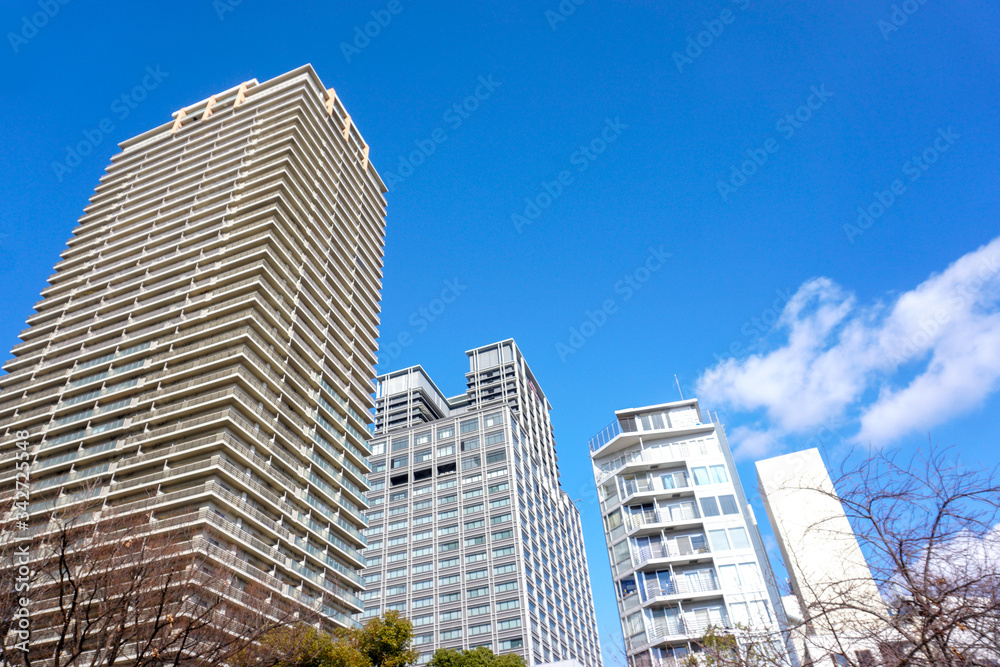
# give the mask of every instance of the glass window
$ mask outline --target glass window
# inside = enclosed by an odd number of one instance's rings
[[[432,488],[430,485],[425,486],[413,489],[412,496],[417,496],[426,494],[430,492]],[[431,501],[423,501],[428,504],[414,503],[414,509],[418,509],[421,507],[429,507]]]
[[[454,426],[446,426],[438,429],[437,433],[437,437],[439,440],[452,437],[454,436]]]
[[[512,520],[512,516],[510,512],[491,517],[490,521],[491,525],[507,522]]]
[[[423,598],[414,599],[412,604],[414,608],[429,606],[433,604],[433,597],[425,597]]]
[[[488,633],[492,631],[492,625],[493,624],[489,623],[484,624],[469,626],[469,634],[470,636]]]
[[[504,547],[493,549],[493,557],[496,558],[514,554],[515,548],[511,546]]]
[[[439,603],[446,603],[458,601],[461,599],[461,592],[455,592],[453,593],[448,593],[439,595]]]
[[[428,530],[417,532],[413,533],[413,539],[415,542],[418,541],[431,538],[432,536],[432,531]]]
[[[407,449],[409,445],[408,438],[403,438],[401,439],[396,439],[392,441],[392,451],[398,451]]]
[[[506,620],[498,622],[498,629],[503,630],[520,627],[521,625],[521,618],[515,618],[513,619]]]
[[[460,563],[458,558],[449,558],[447,559],[443,559],[439,561],[439,568],[446,568],[456,566]]]
[[[446,585],[459,583],[461,577],[457,574],[439,577],[439,585]]]
[[[386,590],[386,595],[393,595],[402,594],[406,593],[406,584],[389,587]]]
[[[708,533],[711,544],[712,550],[717,552],[722,551],[728,551],[730,547],[725,530],[710,530]]]
[[[387,562],[394,562],[406,559],[407,555],[408,554],[404,551],[400,552],[392,553],[387,556]],[[366,562],[366,566],[368,565]]]
[[[696,485],[705,485],[711,483],[708,469],[704,467],[696,467],[691,469],[694,477]]]
[[[475,503],[477,504],[466,506],[463,510],[463,514],[468,514],[478,512],[484,509],[484,503]]]
[[[500,425],[502,423],[501,416],[501,412],[496,412],[484,416],[484,427],[488,428],[491,427]]]
[[[486,524],[484,519],[479,519],[477,520],[469,521],[465,522],[464,527],[465,530],[473,530],[482,527]]]
[[[450,542],[439,544],[438,551],[440,552],[444,552],[452,550],[457,549],[459,545],[458,541],[454,541]]]
[[[727,515],[738,514],[739,512],[735,497],[732,495],[719,496],[719,501],[721,508],[722,514]]]
[[[511,563],[503,565],[497,566],[494,567],[494,575],[500,575],[506,573],[512,572],[516,570],[516,564]]]
[[[462,461],[462,469],[464,470],[472,468],[481,466],[481,458],[478,454],[473,456],[467,457]]]
[[[433,617],[432,613],[427,615],[415,616],[411,618],[411,621],[414,626],[419,626],[433,623]]]
[[[720,515],[718,504],[714,497],[701,498],[701,504],[703,515],[706,517],[714,517]]]
[[[710,469],[712,479],[712,483],[725,483],[729,481],[726,469],[724,465],[712,465]]]
[[[462,637],[462,628],[459,628],[451,630],[441,632],[440,635],[441,640],[447,640]]]
[[[433,563],[421,563],[412,567],[412,573],[417,574],[433,570]],[[424,553],[420,555],[425,555]]]
[[[462,433],[466,433],[478,430],[478,419],[472,419],[461,422],[460,427]]]
[[[491,538],[493,541],[497,541],[513,537],[513,531],[511,529],[495,532],[491,534]]]
[[[450,510],[438,512],[438,519],[441,520],[456,517],[458,513],[457,509],[452,509],[454,510]]]
[[[487,446],[504,442],[504,436],[503,432],[497,432],[485,436],[484,441],[484,445]]]
[[[490,464],[506,460],[506,450],[500,450],[493,452],[489,453],[487,457],[487,464]]]
[[[489,486],[489,493],[493,493],[509,489],[509,482],[500,482],[502,483],[494,484]]]
[[[483,491],[480,487],[479,489],[475,489],[463,492],[463,499],[467,499],[477,497],[483,495]]]
[[[486,539],[485,535],[481,535],[465,539],[465,546],[473,546],[485,543]]]
[[[432,456],[432,453],[430,449],[426,449],[419,452],[414,453],[414,465],[422,462],[431,460]]]
[[[407,498],[407,491],[399,491],[401,492],[396,492],[390,495],[390,502],[395,501],[402,500]]]
[[[482,473],[475,473],[477,474],[468,475],[463,477],[463,484],[467,484],[474,483],[482,481]]]
[[[428,555],[432,552],[432,548],[428,546],[429,547],[423,547],[416,549],[412,550],[412,557],[419,557],[423,556]]]
[[[431,432],[424,432],[426,433],[417,434],[414,439],[414,444],[417,445],[428,444],[431,440]]]
[[[437,454],[438,458],[452,455],[455,453],[454,445],[449,445],[443,446],[437,448]]]
[[[491,613],[491,606],[487,604],[468,608],[468,616],[475,616],[487,614]]]
[[[751,547],[745,530],[741,527],[734,528],[729,529],[729,535],[734,549],[745,549]]]
[[[512,600],[504,601],[497,604],[497,610],[500,611],[519,608],[519,600],[514,599]]]
[[[482,569],[478,570],[467,572],[466,576],[466,580],[474,580],[483,578],[488,576],[488,569]]]
[[[438,504],[441,505],[457,501],[457,494],[448,494],[450,495],[438,496]]]
[[[407,568],[399,568],[397,569],[389,570],[386,574],[387,579],[402,577],[405,577],[407,574]]]
[[[433,522],[433,515],[422,515],[424,516],[415,517],[413,521],[414,526]]]
[[[471,563],[478,562],[486,559],[486,552],[478,552],[480,553],[470,554],[465,557],[465,563]]]
[[[462,440],[460,446],[461,451],[471,451],[475,450],[479,448],[479,440],[478,435],[474,437],[468,438]]]

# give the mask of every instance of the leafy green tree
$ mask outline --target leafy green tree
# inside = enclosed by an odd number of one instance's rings
[[[511,653],[496,655],[488,647],[479,647],[465,651],[450,649],[440,649],[435,652],[428,667],[525,667],[525,661],[519,654]]]
[[[372,619],[360,629],[340,629],[331,634],[306,624],[283,627],[268,633],[257,646],[244,652],[234,663],[234,667],[406,667],[416,660],[419,653],[411,648],[412,624],[396,612],[388,612],[385,616]]]
[[[362,667],[403,667],[416,661],[419,653],[411,647],[412,633],[412,623],[407,619],[400,616],[398,612],[390,611],[383,616],[371,619],[360,629],[349,633],[350,642],[363,658]],[[354,665],[338,665],[335,667],[354,667]]]

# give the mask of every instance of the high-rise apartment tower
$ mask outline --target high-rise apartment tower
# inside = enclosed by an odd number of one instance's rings
[[[589,442],[598,489],[629,667],[675,667],[697,647],[695,643],[711,625],[720,629],[750,628],[778,631],[783,624],[782,607],[753,513],[745,497],[722,426],[702,414],[696,399],[618,411],[615,420]]]
[[[375,436],[372,443],[370,502],[364,618],[395,609],[412,620],[420,664],[428,661],[435,649],[486,646],[500,653],[517,652],[531,665],[573,658],[587,667],[601,667],[595,615],[578,510],[560,486],[549,403],[515,343],[509,340],[467,351],[470,366],[464,393],[447,398],[419,365],[378,377]]]
[[[310,65],[265,82],[251,80],[174,113],[173,120],[121,144],[65,249],[0,381],[0,434],[9,439],[25,431],[32,460],[28,530],[43,530],[49,512],[88,503],[88,511],[151,512],[153,525],[183,530],[192,549],[242,584],[264,586],[281,606],[316,611],[330,625],[350,626],[359,612],[367,464],[383,249],[386,188],[368,160],[369,149],[334,91],[326,89]],[[8,451],[0,466],[3,489],[13,489],[14,461]],[[46,635],[39,627],[32,641],[44,642]]]

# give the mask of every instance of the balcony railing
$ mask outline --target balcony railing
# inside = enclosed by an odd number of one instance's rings
[[[621,428],[617,419],[616,419],[589,440],[589,447],[591,452],[595,452],[601,448],[616,437],[621,433]]]
[[[666,596],[692,594],[709,593],[720,591],[719,582],[716,576],[692,578],[679,575],[674,579],[662,585],[646,586],[646,599]]]
[[[663,508],[648,510],[638,514],[625,514],[625,524],[628,531],[644,526],[659,524],[693,520],[700,519],[700,514],[693,505],[685,507]]]
[[[641,547],[633,547],[633,561],[636,566],[640,566],[651,560],[658,559],[691,556],[706,554],[710,553],[709,546],[694,547],[683,549],[682,550],[664,543],[655,546]]]

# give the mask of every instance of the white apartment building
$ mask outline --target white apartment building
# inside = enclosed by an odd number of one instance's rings
[[[71,237],[0,380],[0,436],[27,432],[31,457],[28,532],[45,531],[50,513],[84,505],[98,517],[103,509],[152,512],[151,529],[184,531],[190,547],[239,581],[263,584],[282,606],[317,611],[329,626],[352,626],[360,601],[365,499],[385,220],[385,186],[368,160],[369,148],[335,92],[307,65],[265,82],[248,81],[177,111],[169,121],[121,144]],[[16,463],[9,448],[0,465],[0,485],[12,495]],[[46,639],[45,627],[36,626],[32,636],[39,647]],[[32,618],[44,625],[44,609],[33,609]]]
[[[498,653],[520,653],[529,665],[571,660],[585,667],[602,666],[594,608],[578,510],[560,486],[549,403],[513,339],[467,351],[469,366],[463,393],[447,398],[419,365],[378,377],[375,437],[372,442],[365,580],[363,619],[392,610],[412,619],[415,647],[421,651],[419,663],[426,663],[437,648],[467,649],[485,645]]]
[[[633,667],[664,667],[676,665],[697,649],[696,642],[710,626],[726,631],[741,627],[778,633],[784,622],[779,598],[752,511],[745,497],[722,426],[701,411],[696,399],[617,411],[615,421],[589,441],[629,665]]]

